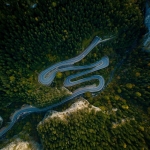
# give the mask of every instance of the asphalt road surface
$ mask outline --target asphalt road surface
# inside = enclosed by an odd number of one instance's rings
[[[86,92],[96,92],[102,90],[105,84],[105,81],[103,77],[99,75],[95,75],[85,78],[75,81],[70,81],[74,78],[76,78],[93,72],[104,68],[108,66],[109,64],[109,58],[106,56],[105,56],[100,60],[96,62],[89,65],[79,66],[72,66],[77,62],[78,62],[84,58],[92,49],[100,43],[104,42],[111,39],[112,38],[110,38],[103,40],[97,36],[96,36],[91,43],[82,53],[75,57],[55,64],[41,72],[38,77],[38,80],[41,84],[46,85],[50,85],[53,81],[55,77],[57,72],[62,72],[72,70],[85,70],[86,68],[86,71],[81,71],[81,72],[74,75],[72,75],[68,76],[64,82],[64,86],[67,87],[82,83],[88,81],[95,79],[99,80],[99,85],[97,86],[87,86],[83,88],[80,88],[73,92],[74,93],[70,96],[69,96],[60,102],[46,107],[41,109],[31,106],[27,106],[22,108],[14,113],[11,117],[11,121],[9,125],[5,127],[0,130],[0,137],[2,137],[6,132],[10,130],[15,123],[19,118],[31,113],[36,113],[43,112],[61,105],[70,100]]]

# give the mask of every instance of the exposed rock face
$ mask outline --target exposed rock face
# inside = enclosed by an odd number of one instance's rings
[[[90,105],[88,101],[81,97],[78,101],[73,104],[67,109],[66,110],[61,112],[53,111],[49,111],[44,118],[43,121],[40,122],[39,125],[42,123],[45,123],[43,122],[47,121],[52,118],[57,117],[59,119],[65,120],[65,116],[68,115],[69,115],[74,112],[78,110],[84,109],[85,108],[89,108],[89,112],[90,111],[94,109],[96,111],[101,111],[101,109],[97,107]]]
[[[150,5],[147,1],[146,5],[146,9],[145,18],[145,24],[148,29],[149,33],[150,31]]]
[[[10,144],[0,150],[42,150],[42,148],[36,143],[32,141],[33,142],[29,141],[31,142],[20,140],[22,139],[17,138],[16,140],[10,143]]]
[[[1,128],[3,121],[3,119],[0,115],[0,126]]]
[[[148,51],[146,52],[150,52],[150,5],[147,1],[146,6],[145,20],[145,26],[147,27],[148,31],[148,32],[149,33],[145,34],[143,42],[143,50]]]

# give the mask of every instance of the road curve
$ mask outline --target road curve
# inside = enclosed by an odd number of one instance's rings
[[[112,38],[110,38],[103,40],[97,36],[96,36],[91,43],[82,53],[75,57],[67,60],[63,61],[60,62],[55,64],[41,72],[38,77],[38,80],[41,84],[46,85],[50,85],[54,79],[55,76],[58,71],[60,71],[62,71],[58,69],[61,68],[59,69],[64,69],[64,71],[66,71],[70,69],[68,67],[68,69],[64,66],[69,66],[74,64],[74,63],[78,62],[84,58],[92,49],[100,43],[110,40]],[[84,66],[82,66],[83,68],[80,69],[88,68],[88,66],[84,67]],[[76,68],[72,67],[71,66],[70,70],[72,70]]]
[[[50,85],[54,79],[56,75],[57,72],[62,72],[70,70],[83,70],[88,69],[85,71],[83,71],[74,75],[72,75],[68,76],[64,82],[64,86],[67,87],[82,83],[88,81],[95,79],[99,80],[99,84],[100,85],[91,87],[91,86],[78,89],[76,91],[75,90],[71,96],[69,96],[60,102],[40,109],[32,106],[27,106],[17,111],[11,116],[11,120],[10,124],[6,127],[2,128],[0,131],[0,137],[2,137],[6,132],[10,130],[17,120],[27,114],[33,113],[37,112],[35,113],[43,112],[61,105],[70,100],[86,92],[96,92],[102,90],[104,86],[105,82],[104,78],[102,76],[98,75],[94,75],[90,77],[81,79],[76,81],[70,81],[73,79],[84,75],[104,68],[108,66],[109,64],[109,58],[106,56],[104,57],[100,60],[96,62],[89,65],[79,66],[73,66],[74,63],[78,62],[84,58],[92,49],[100,43],[112,39],[110,38],[103,40],[97,36],[96,36],[91,43],[82,53],[75,57],[68,60],[57,63],[46,69],[39,74],[38,79],[39,82],[44,85]]]

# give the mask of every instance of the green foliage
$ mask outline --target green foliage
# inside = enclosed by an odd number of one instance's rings
[[[104,96],[105,101],[106,100],[109,100],[110,99],[109,96]]]
[[[119,95],[115,95],[114,99],[115,97],[115,100],[119,100],[120,98],[120,96]]]
[[[144,127],[143,126],[139,126],[139,129],[142,131],[144,131]]]
[[[147,108],[148,115],[150,115],[150,107]]]
[[[131,83],[127,83],[126,86],[128,89],[132,89],[133,85]]]
[[[93,96],[92,95],[91,92],[87,92],[85,93],[84,94],[85,98],[89,98]]]
[[[122,105],[123,110],[124,109],[128,109],[129,108],[128,105]]]
[[[12,101],[18,101],[22,103],[26,103],[35,104],[37,99],[36,92],[42,88],[37,83],[37,76],[39,72],[54,63],[73,57],[81,52],[82,47],[86,47],[93,38],[93,37],[97,35],[104,38],[114,35],[117,37],[108,44],[110,47],[105,47],[103,51],[105,55],[112,52],[114,48],[119,49],[119,47],[128,47],[133,40],[132,37],[137,37],[140,26],[142,23],[142,11],[141,13],[142,0],[137,3],[131,1],[130,4],[124,1],[122,2],[118,1],[116,2],[108,0],[106,1],[86,1],[82,0],[78,1],[67,1],[63,0],[58,2],[54,1],[47,1],[39,0],[36,8],[33,9],[30,7],[31,3],[30,1],[16,1],[10,2],[10,6],[7,6],[3,1],[0,7],[0,35],[1,33],[0,42],[0,84],[0,89],[1,97],[0,102],[3,102],[3,105],[7,105]],[[98,48],[96,48],[92,60],[91,56],[81,62],[84,63],[91,63],[92,61],[96,61],[100,59],[101,55]],[[61,86],[60,81],[56,81],[55,85]],[[44,97],[44,90],[39,93]],[[56,77],[62,79],[60,75]],[[131,26],[133,30],[130,30]],[[0,106],[1,110],[3,106]],[[108,75],[108,70],[106,72]]]
[[[119,89],[116,91],[120,94],[122,92],[121,89]]]
[[[144,138],[143,127],[139,128],[139,124],[135,120],[129,121],[122,123],[122,125],[115,128],[111,128],[112,124],[110,117],[110,116],[105,114],[100,111],[95,112],[94,110],[92,111],[88,111],[90,110],[86,108],[84,109],[68,114],[70,115],[65,115],[62,120],[58,117],[54,118],[54,117],[47,119],[38,125],[37,129],[40,136],[44,145],[44,149],[48,150],[49,149],[73,149],[71,150],[80,149],[99,149],[103,150],[108,149],[121,149],[125,148],[127,149],[132,148],[137,149],[145,147],[146,150],[148,150],[145,142],[146,142]]]
[[[9,116],[14,110],[19,108],[22,104],[26,103],[38,106],[43,106],[57,102],[68,93],[55,87],[60,86],[64,77],[73,72],[61,73],[56,74],[57,80],[54,80],[52,87],[45,87],[39,84],[37,77],[40,71],[59,61],[68,59],[78,54],[92,41],[93,37],[97,35],[104,39],[115,34],[114,40],[102,44],[93,50],[93,54],[82,60],[80,65],[89,64],[98,60],[104,55],[108,55],[110,59],[110,66],[104,71],[96,72],[100,75],[102,72],[107,82],[108,75],[114,68],[114,64],[125,55],[123,54],[138,36],[143,22],[143,0],[114,1],[108,0],[95,1],[95,0],[58,1],[38,0],[38,4],[35,9],[31,9],[29,5],[30,1],[12,1],[10,6],[6,6],[2,1],[0,8],[0,90],[0,114],[4,114],[4,120],[8,120]],[[85,93],[85,97],[89,99],[92,104],[101,108],[102,112],[90,112],[86,110],[77,112],[74,114],[70,114],[63,120],[53,118],[43,124],[38,125],[38,131],[44,145],[45,149],[77,149],[99,149],[104,150],[115,149],[143,149],[147,150],[149,145],[150,137],[149,121],[143,110],[147,110],[148,115],[150,115],[149,102],[150,104],[150,89],[149,85],[150,81],[150,72],[149,54],[142,53],[139,49],[135,49],[125,60],[124,67],[117,72],[118,74],[114,81],[107,86],[101,93],[94,97],[89,92]],[[122,118],[127,116],[136,118],[142,123],[139,127],[139,123],[133,120],[116,128],[112,128],[112,122],[120,123]],[[32,118],[30,122],[22,123],[23,129],[29,132],[34,129],[30,123],[35,121]],[[17,132],[22,130],[21,126],[16,126],[15,129],[10,131],[10,135],[16,135],[15,131]],[[145,119],[148,122],[144,123]]]
[[[56,77],[56,78],[61,79],[63,75],[61,72],[57,72]]]
[[[140,97],[141,97],[141,93],[139,92],[135,92],[135,96]]]
[[[52,2],[52,6],[55,7],[57,6],[57,3],[56,2]]]

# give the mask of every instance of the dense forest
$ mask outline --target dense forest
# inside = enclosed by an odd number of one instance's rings
[[[142,51],[141,40],[146,32],[146,29],[143,24],[144,20],[144,0],[102,0],[98,1],[94,0],[82,0],[78,1],[60,0],[56,1],[48,0],[28,1],[17,0],[19,1],[11,0],[5,1],[1,0],[0,11],[0,105],[0,113],[4,120],[3,126],[7,124],[10,114],[25,104],[33,105],[39,107],[43,107],[57,102],[69,95],[67,91],[61,88],[64,80],[68,75],[76,73],[78,71],[69,71],[62,73],[58,73],[52,85],[48,87],[38,84],[38,74],[51,65],[57,62],[71,58],[81,53],[89,44],[96,35],[104,39],[110,37],[114,37],[110,41],[100,44],[85,58],[76,65],[83,65],[92,63],[100,59],[105,55],[109,56],[110,64],[108,68],[91,73],[103,75],[107,85],[103,91],[94,95],[88,92],[83,95],[92,105],[99,107],[103,111],[95,113],[94,111],[90,112],[86,109],[75,113],[67,117],[67,123],[56,119],[51,119],[46,123],[38,127],[36,132],[36,126],[43,116],[43,114],[29,116],[16,124],[6,137],[9,138],[15,134],[22,131],[31,135],[39,142],[41,140],[45,149],[115,149],[137,149],[146,150],[150,149],[149,140],[150,142],[150,126],[149,122],[150,110],[150,88],[149,84],[150,64],[149,60],[150,54]],[[85,86],[88,84],[97,84],[97,81],[93,81],[70,87],[69,90],[73,91],[81,86]],[[71,104],[67,104],[57,109],[63,110]],[[120,124],[114,129],[112,123]],[[110,81],[110,77],[115,69],[115,73]],[[121,125],[122,119],[127,120],[124,124]],[[112,112],[113,108],[117,108],[117,112]],[[26,134],[20,134],[23,138]],[[36,3],[35,7],[32,6]]]
[[[7,115],[6,107],[10,105],[11,109],[13,105],[18,106],[25,103],[32,104],[38,106],[43,106],[44,99],[51,99],[51,95],[47,98],[44,93],[52,89],[48,89],[38,84],[37,80],[37,76],[39,72],[52,64],[72,57],[80,53],[89,43],[96,34],[103,38],[108,37],[113,35],[117,37],[113,42],[117,50],[123,51],[123,48],[129,46],[138,34],[143,22],[142,12],[143,1],[133,2],[135,1],[118,1],[112,2],[108,0],[96,2],[96,1],[66,1],[64,0],[56,2],[52,1],[45,1],[39,0],[35,9],[30,6],[34,4],[31,0],[26,2],[19,0],[21,1],[8,1],[7,4],[4,0],[0,8],[0,49],[0,82],[1,84],[0,89],[1,97],[0,102],[2,103],[0,110]],[[53,84],[60,86],[59,81]],[[51,100],[45,103],[46,104],[51,104]],[[40,105],[39,99],[42,101]],[[122,50],[119,48],[122,47]]]
[[[104,149],[109,150],[124,149],[135,150],[133,149],[148,150],[150,147],[150,99],[149,101],[150,93],[150,87],[149,85],[150,81],[149,77],[150,71],[149,66],[150,68],[149,58],[150,60],[150,54],[143,51],[139,46],[133,50],[125,60],[124,64],[118,70],[112,81],[103,92],[99,93],[93,98],[91,93],[86,93],[85,96],[88,101],[93,105],[101,109],[103,111],[94,112],[96,111],[88,111],[91,107],[89,105],[89,109],[79,110],[75,112],[65,116],[65,119],[61,119],[57,117],[46,120],[42,123],[38,125],[38,131],[40,135],[45,149],[84,149],[95,150]]]
[[[57,117],[55,118],[50,118],[46,121],[38,125],[38,131],[40,135],[45,149],[71,149],[87,149],[91,150],[104,149],[108,150],[125,149],[133,150],[135,149],[148,150],[150,147],[150,99],[149,101],[150,93],[150,85],[149,87],[150,80],[149,76],[150,72],[150,53],[144,52],[139,44],[138,46],[131,51],[124,59],[123,63],[118,69],[115,74],[113,79],[109,85],[102,92],[98,93],[93,97],[91,93],[85,93],[86,99],[93,105],[100,108],[102,111],[98,112],[92,111],[90,113],[88,109],[80,110],[66,116],[64,120]],[[138,43],[141,43],[139,40]]]
[[[31,1],[24,2],[20,1],[9,1],[10,5],[7,5],[3,2],[0,9],[0,30],[1,34],[0,39],[1,43],[0,46],[0,64],[1,70],[0,75],[1,89],[0,87],[2,106],[3,108],[7,102],[18,102],[35,104],[37,99],[35,91],[39,89],[39,86],[37,82],[37,75],[43,68],[61,60],[68,59],[82,51],[82,40],[93,38],[95,34],[101,37],[114,35],[119,37],[114,42],[118,43],[118,50],[120,45],[123,47],[127,47],[139,33],[138,32],[142,25],[143,21],[141,7],[143,6],[142,1],[135,2],[131,1],[116,1],[112,2],[108,0],[102,1],[74,1],[76,2],[62,0],[57,2],[49,1],[44,1],[40,0],[38,3],[36,8],[30,8]],[[40,95],[42,95],[41,91]]]
[[[149,135],[142,125],[129,115],[130,119],[126,116],[123,117],[123,119],[117,114],[119,113],[114,111],[107,113],[104,111],[94,111],[96,110],[89,111],[90,105],[89,108],[86,108],[67,115],[61,119],[57,117],[50,118],[42,123],[38,125],[38,131],[41,136],[44,147],[45,150],[52,149],[69,149],[76,150],[74,149],[96,150],[106,150],[127,149],[131,150],[135,149],[148,150],[148,141],[144,137],[150,138]]]

